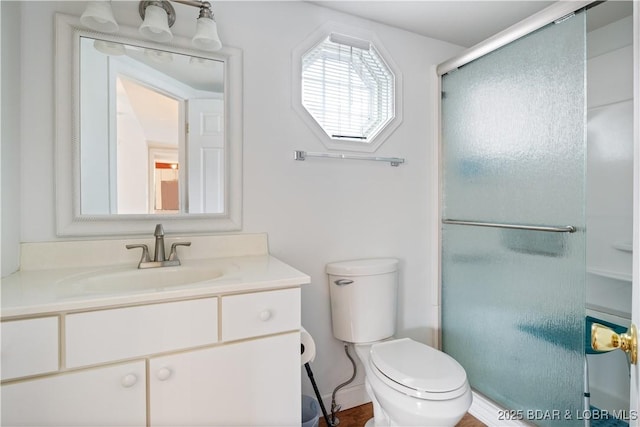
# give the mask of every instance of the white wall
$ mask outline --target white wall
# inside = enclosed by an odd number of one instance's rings
[[[316,340],[319,354],[312,366],[321,391],[327,393],[350,376],[350,365],[339,342],[333,339],[331,331],[328,286],[323,266],[328,262],[344,259],[383,256],[394,256],[400,258],[399,334],[427,341],[430,334],[428,271],[423,268],[430,257],[427,224],[430,193],[427,168],[430,139],[433,124],[429,123],[431,99],[428,84],[429,67],[455,54],[459,49],[453,46],[302,3],[241,3],[223,3],[217,9],[218,20],[229,19],[236,31],[228,35],[228,28],[220,24],[223,39],[244,50],[244,121],[244,217],[245,231],[269,231],[271,253],[312,276],[312,284],[303,289],[303,323]],[[314,159],[298,162],[292,160],[293,150],[324,151],[324,147],[291,108],[291,52],[302,41],[328,20],[349,23],[375,33],[403,74],[404,94],[404,122],[376,153],[382,156],[398,156],[407,158],[407,164],[395,168],[383,163],[337,160]],[[306,375],[302,375],[305,392],[311,394]]]
[[[350,365],[343,352],[342,345],[332,337],[328,287],[324,270],[325,263],[337,260],[367,257],[396,257],[400,259],[399,334],[430,343],[434,321],[427,308],[431,305],[428,261],[432,256],[428,228],[429,200],[436,197],[429,181],[430,147],[433,142],[432,97],[429,86],[429,67],[455,55],[462,48],[326,9],[304,2],[262,2],[215,2],[214,9],[222,42],[242,49],[244,57],[244,144],[243,148],[244,232],[268,232],[271,253],[312,276],[312,283],[303,289],[302,322],[316,340],[318,354],[312,366],[322,394],[330,394],[334,387],[351,376]],[[407,158],[404,165],[394,168],[385,163],[320,159],[297,162],[293,160],[293,150],[324,151],[324,147],[291,107],[292,76],[291,54],[293,49],[328,20],[374,32],[403,74],[403,123],[375,154]],[[23,34],[24,77],[29,83],[22,92],[23,114],[38,118],[38,126],[22,124],[22,241],[55,241],[53,162],[53,56],[50,50],[53,43],[53,10],[81,14],[85,2],[24,2],[23,12],[32,22],[33,32]],[[114,2],[116,19],[138,25],[139,17],[124,14],[122,10],[137,11],[137,2]],[[176,4],[179,18],[174,32],[186,34],[192,31],[184,22],[192,9]],[[303,373],[303,389],[306,394],[313,394],[309,382]],[[341,401],[346,407],[362,402]],[[362,384],[361,375],[356,382]]]
[[[632,39],[633,31],[632,16],[628,17],[588,33],[587,87],[588,93],[588,136],[587,203],[586,210],[589,232],[587,236],[587,271],[593,271],[621,279],[631,280],[632,261],[631,248],[632,239],[633,191],[633,65]],[[630,313],[630,300],[626,311]],[[626,244],[628,251],[623,250]]]
[[[21,83],[20,44],[20,28],[21,14],[18,5],[12,2],[2,1],[0,5],[1,23],[1,84],[2,103],[1,108],[1,166],[2,198],[0,211],[2,219],[1,238],[2,269],[0,273],[3,277],[17,270],[19,266],[20,218],[20,114],[21,110],[20,87]]]

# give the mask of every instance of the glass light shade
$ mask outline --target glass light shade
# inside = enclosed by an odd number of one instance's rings
[[[99,1],[92,1],[88,3],[86,8],[80,19],[81,23],[85,26],[97,31],[112,33],[118,31],[119,27],[113,15],[110,0],[101,0]]]
[[[217,24],[213,19],[202,17],[197,19],[196,33],[192,40],[193,45],[199,49],[210,51],[216,51],[223,47],[217,32]]]
[[[162,42],[170,41],[173,37],[168,24],[168,16],[166,11],[161,7],[153,5],[146,6],[144,20],[139,29],[139,32],[145,37],[152,40]]]
[[[95,49],[100,52],[107,55],[116,56],[120,56],[126,53],[124,45],[118,43],[102,40],[95,40],[93,44]]]

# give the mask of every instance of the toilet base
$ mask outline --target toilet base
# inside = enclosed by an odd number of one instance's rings
[[[419,426],[423,427],[428,426],[455,426],[471,406],[472,398],[471,389],[467,386],[466,392],[454,399],[446,400],[424,400],[410,397],[392,389],[381,381],[373,370],[370,359],[370,352],[371,344],[355,345],[356,353],[365,368],[365,386],[367,393],[372,400],[374,417],[377,421],[377,425],[393,427]],[[375,420],[369,420],[365,427],[375,427]]]

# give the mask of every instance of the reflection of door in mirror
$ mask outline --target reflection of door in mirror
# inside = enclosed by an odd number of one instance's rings
[[[189,171],[189,213],[224,212],[224,128],[223,101],[218,99],[193,99],[188,101],[189,130],[187,139]]]

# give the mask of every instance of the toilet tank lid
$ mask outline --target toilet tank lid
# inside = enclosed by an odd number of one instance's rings
[[[372,259],[363,259],[335,262],[327,264],[326,269],[326,273],[333,275],[344,276],[361,276],[383,274],[397,271],[398,260],[394,258],[374,258]]]

